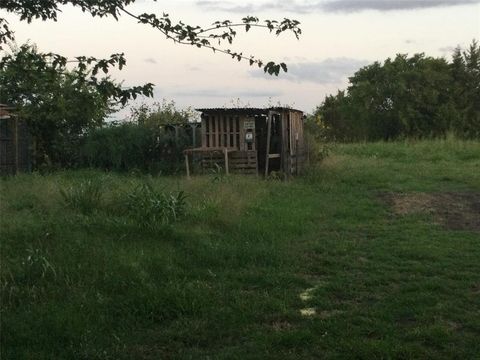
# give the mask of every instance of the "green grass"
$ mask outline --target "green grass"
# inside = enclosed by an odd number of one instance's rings
[[[133,176],[86,171],[68,171],[45,176],[31,174],[1,180],[1,359],[18,359],[381,359],[479,359],[480,355],[480,233],[468,230],[454,231],[436,223],[428,213],[396,215],[378,195],[385,192],[480,192],[480,143],[451,140],[441,141],[335,145],[329,158],[302,177],[286,183],[246,177],[197,177],[189,181],[183,178]],[[161,227],[143,227],[124,207],[127,194],[145,182],[162,193],[185,191],[188,197],[185,217]],[[87,198],[90,208],[86,212],[81,193],[78,208],[63,198],[59,189],[80,188],[93,179],[102,183],[100,197]],[[316,316],[302,317],[300,309],[315,308]],[[302,301],[300,294],[309,288],[312,297]]]

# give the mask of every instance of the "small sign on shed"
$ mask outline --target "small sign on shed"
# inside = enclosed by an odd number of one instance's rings
[[[255,120],[245,120],[244,123],[244,129],[255,129]]]

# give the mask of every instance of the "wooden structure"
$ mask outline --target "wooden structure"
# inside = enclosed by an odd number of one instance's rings
[[[305,157],[305,152],[303,126],[303,113],[298,110],[287,108],[278,107],[274,108],[211,108],[197,109],[201,114],[201,147],[184,150],[187,176],[190,174],[190,159],[198,159],[202,169],[213,168],[220,165],[227,172],[268,175],[272,171],[282,172],[286,176],[299,173],[303,168]]]
[[[29,141],[29,136],[26,122],[15,115],[13,109],[3,104],[0,104],[0,175],[7,175],[30,170]]]

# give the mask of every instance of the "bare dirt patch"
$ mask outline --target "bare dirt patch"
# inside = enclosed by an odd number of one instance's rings
[[[405,215],[422,213],[431,215],[436,223],[440,224],[451,230],[464,230],[480,232],[480,193],[472,192],[442,192],[440,193],[384,193],[380,194],[380,198],[390,206],[393,212],[397,215]]]

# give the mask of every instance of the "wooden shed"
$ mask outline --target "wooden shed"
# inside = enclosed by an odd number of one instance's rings
[[[16,115],[14,109],[4,104],[0,104],[0,175],[4,175],[15,174],[21,171],[30,171],[29,141],[29,135],[26,122]]]
[[[304,118],[302,111],[283,107],[273,108],[207,108],[197,109],[201,114],[201,147],[189,149],[184,151],[188,176],[190,172],[190,164],[192,159],[198,159],[202,169],[206,169],[221,166],[227,173],[232,172],[268,175],[272,171],[281,172],[287,176],[301,172],[305,161],[305,150],[303,126]]]

